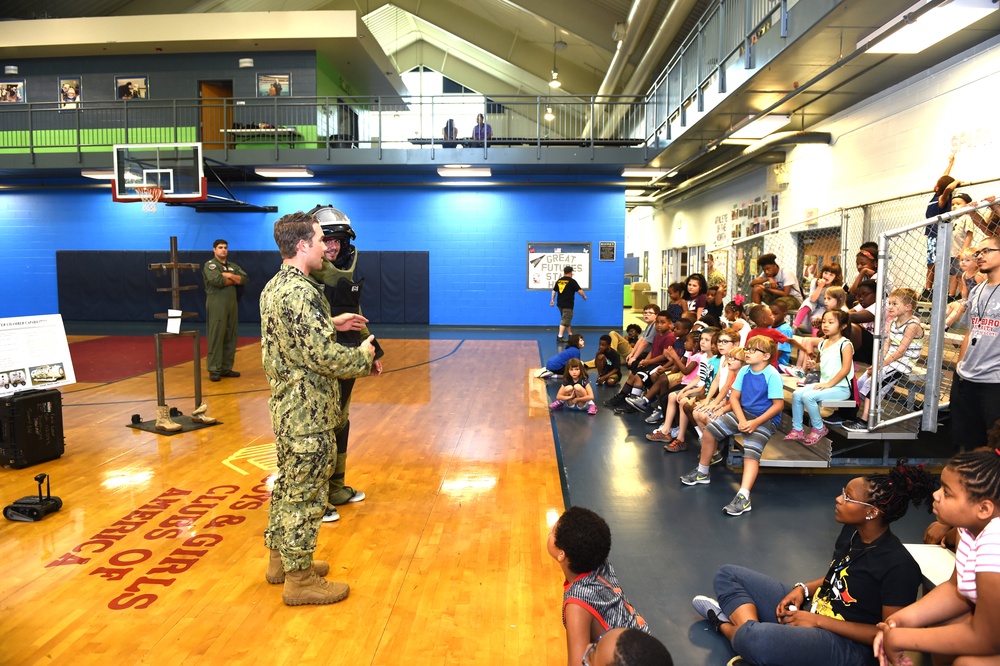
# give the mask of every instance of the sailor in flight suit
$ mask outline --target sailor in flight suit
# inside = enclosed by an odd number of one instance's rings
[[[348,217],[337,209],[329,205],[319,205],[309,211],[319,222],[324,234],[326,253],[321,270],[312,272],[311,277],[325,284],[325,294],[330,304],[332,317],[347,312],[361,314],[360,299],[363,278],[355,282],[354,277],[358,257],[355,247],[350,243],[357,238]],[[327,510],[323,518],[324,523],[340,520],[336,506],[365,500],[365,493],[345,485],[346,459],[350,427],[349,414],[350,400],[355,379],[340,379],[341,418],[335,429],[337,453],[334,471],[329,482]],[[337,332],[337,343],[349,347],[356,347],[371,334],[366,326],[362,331]],[[385,354],[376,340],[372,340],[376,351],[371,375],[379,375],[382,371],[381,357]]]

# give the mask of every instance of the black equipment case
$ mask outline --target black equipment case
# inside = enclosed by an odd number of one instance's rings
[[[0,465],[17,469],[56,459],[63,455],[65,449],[63,427],[61,393],[55,389],[24,391],[0,398]]]

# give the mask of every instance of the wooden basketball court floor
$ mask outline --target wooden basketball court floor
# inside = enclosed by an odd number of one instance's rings
[[[419,664],[566,664],[561,614],[562,576],[543,545],[551,524],[569,502],[589,506],[606,517],[614,535],[611,559],[630,598],[680,664],[724,664],[733,653],[689,607],[691,595],[711,592],[712,573],[725,561],[748,565],[791,581],[823,574],[839,527],[832,520],[833,499],[849,475],[762,475],[753,494],[754,512],[736,519],[720,513],[740,480],[733,473],[714,471],[712,485],[686,489],[675,480],[692,466],[695,453],[667,455],[641,437],[649,429],[637,419],[626,420],[603,409],[596,415],[547,412],[552,390],[530,372],[556,350],[550,329],[476,332],[424,328],[413,337],[384,338],[386,374],[356,382],[347,481],[368,494],[368,500],[341,508],[341,521],[321,526],[317,556],[331,562],[330,578],[351,584],[350,598],[332,606],[285,607],[280,588],[264,582],[267,552],[262,543],[275,458],[259,344],[238,349],[236,366],[244,376],[203,385],[210,412],[224,424],[170,437],[126,428],[132,414],[155,416],[155,381],[152,373],[105,385],[76,384],[63,390],[67,451],[61,459],[22,470],[0,470],[0,498],[5,504],[34,491],[33,475],[46,471],[65,508],[38,523],[0,523],[0,560],[8,567],[0,585],[0,664]],[[191,366],[189,362],[166,370],[168,403],[186,413],[193,408]],[[917,540],[929,517],[914,510],[893,529],[906,541]]]

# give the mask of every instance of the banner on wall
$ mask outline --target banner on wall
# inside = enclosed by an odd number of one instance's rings
[[[591,243],[527,243],[527,289],[551,291],[554,283],[562,277],[565,266],[573,266],[575,279],[585,291],[590,288],[591,263]]]
[[[61,315],[54,314],[0,319],[0,397],[30,389],[47,389],[75,383],[75,375]]]

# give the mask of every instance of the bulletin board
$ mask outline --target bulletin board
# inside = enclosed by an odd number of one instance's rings
[[[574,272],[573,277],[584,291],[589,289],[591,276],[591,243],[551,243],[540,242],[527,244],[527,290],[536,290],[551,291],[556,281],[563,276],[565,266],[573,266]]]

